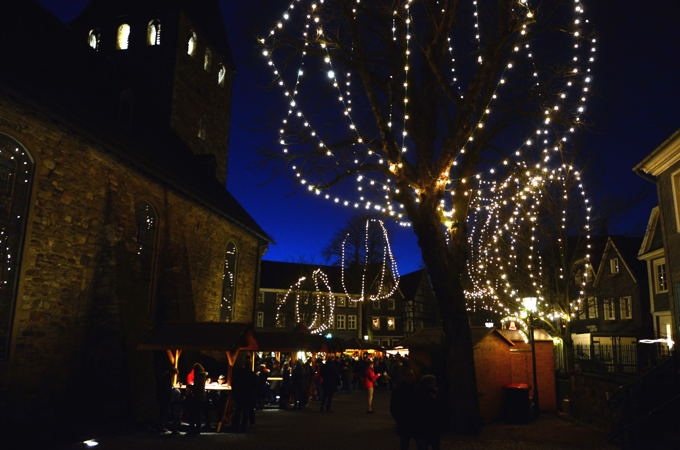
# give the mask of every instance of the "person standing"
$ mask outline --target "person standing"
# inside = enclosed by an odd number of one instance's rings
[[[446,416],[444,409],[442,400],[438,389],[437,378],[433,375],[428,374],[421,377],[417,385],[414,406],[415,410],[414,435],[417,450],[440,450],[441,435],[444,425],[443,421]]]
[[[367,392],[367,413],[373,413],[373,404],[374,390],[375,384],[379,378],[381,374],[374,372],[374,365],[373,361],[369,361],[368,365],[364,374],[364,386]]]
[[[321,403],[320,410],[331,411],[331,406],[334,395],[337,390],[341,375],[340,373],[341,369],[337,360],[332,356],[330,356],[325,363],[320,363],[321,389]]]
[[[418,412],[414,406],[417,404],[417,386],[415,373],[409,367],[402,367],[397,377],[393,378],[399,380],[391,392],[390,403],[390,412],[396,424],[396,432],[399,437],[400,446],[400,450],[408,450],[411,439],[415,439],[415,424],[418,419],[417,416]]]
[[[243,360],[238,366],[234,368],[232,379],[232,394],[234,402],[234,412],[232,420],[232,428],[237,432],[245,432],[251,426],[255,424],[255,411],[257,395],[257,376],[250,368],[247,361]]]
[[[193,366],[192,372],[193,374],[193,384],[187,384],[187,397],[189,413],[189,432],[192,434],[199,434],[201,430],[204,418],[207,422],[207,398],[205,386],[208,374],[200,363],[196,362]]]

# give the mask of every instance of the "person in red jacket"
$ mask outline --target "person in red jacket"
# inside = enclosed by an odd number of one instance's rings
[[[374,365],[373,361],[370,361],[367,368],[365,372],[364,383],[367,393],[367,407],[368,405],[367,413],[373,413],[373,401],[374,387],[375,383],[380,376],[380,373],[376,374],[374,370]]]

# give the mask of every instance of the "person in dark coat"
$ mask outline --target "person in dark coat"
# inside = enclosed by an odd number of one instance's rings
[[[327,359],[325,363],[321,364],[320,371],[322,389],[321,390],[321,403],[320,410],[331,411],[331,406],[334,395],[338,388],[341,375],[341,367],[336,359],[332,356]]]
[[[390,411],[391,415],[395,421],[396,428],[396,432],[399,437],[400,445],[400,450],[408,450],[411,439],[415,439],[416,414],[419,412],[416,408],[417,402],[417,386],[415,373],[408,367],[402,366],[398,378],[399,381],[392,390],[390,398]]]
[[[244,432],[255,423],[255,411],[257,396],[257,388],[258,380],[257,376],[250,368],[247,361],[243,361],[239,366],[234,368],[232,379],[232,393],[234,405],[234,412],[232,420],[232,428],[238,432]]]
[[[415,392],[415,408],[414,435],[417,450],[439,450],[444,421],[446,416],[443,400],[440,396],[436,376],[427,374],[421,377],[417,384]]]
[[[194,434],[200,433],[204,419],[207,425],[207,397],[205,387],[208,373],[204,369],[203,365],[197,362],[194,365],[192,370],[193,374],[193,384],[187,386],[187,398],[189,417],[189,433]]]

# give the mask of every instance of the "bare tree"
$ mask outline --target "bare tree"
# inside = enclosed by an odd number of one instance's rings
[[[290,109],[279,130],[282,153],[298,180],[311,192],[326,196],[332,202],[363,208],[410,225],[415,233],[440,308],[446,340],[446,395],[450,396],[451,425],[458,432],[473,433],[479,430],[479,412],[465,287],[469,285],[470,239],[472,208],[481,207],[503,211],[504,201],[520,207],[507,209],[507,214],[516,215],[524,203],[523,196],[534,196],[549,180],[548,174],[570,162],[571,137],[579,125],[588,95],[594,42],[589,38],[583,3],[579,0],[563,1],[500,0],[493,2],[446,0],[375,0],[359,2],[330,1],[293,3],[262,41],[265,55]],[[522,184],[517,197],[499,198],[496,194],[508,180]],[[515,223],[507,216],[492,226]],[[503,293],[506,303],[518,300]],[[495,198],[494,204],[485,204],[485,198]]]

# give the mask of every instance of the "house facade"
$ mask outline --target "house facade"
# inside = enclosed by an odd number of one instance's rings
[[[0,270],[0,420],[3,431],[29,431],[36,439],[117,420],[151,421],[158,417],[157,375],[169,367],[165,352],[138,351],[137,346],[155,324],[174,321],[252,323],[260,259],[271,239],[225,188],[232,66],[217,2],[157,1],[145,2],[94,0],[71,25],[62,24],[35,1],[8,4],[0,17],[0,45],[4,59],[0,80],[0,235],[2,251]],[[106,386],[105,401],[93,402],[93,393]]]
[[[639,251],[638,258],[645,263],[647,268],[648,286],[653,332],[651,340],[658,340],[661,348],[668,354],[672,346],[669,345],[673,335],[673,325],[667,269],[659,207],[657,206],[652,209],[643,241]]]
[[[656,185],[658,200],[658,208],[650,217],[650,221],[654,220],[654,229],[647,232],[651,234],[647,247],[642,255],[651,266],[651,281],[650,290],[653,294],[655,313],[655,329],[657,333],[672,342],[677,340],[680,324],[680,164],[680,129],[670,136],[633,168],[636,173]]]
[[[607,236],[606,238],[596,237],[592,240],[601,240],[604,245],[593,245],[600,251],[592,256],[593,272],[592,279],[587,279],[583,305],[576,311],[576,316],[571,323],[571,336],[574,347],[576,364],[582,369],[595,369],[611,372],[637,372],[640,368],[638,341],[651,336],[651,317],[649,313],[649,301],[646,268],[636,257],[643,239],[633,237],[619,236]]]

